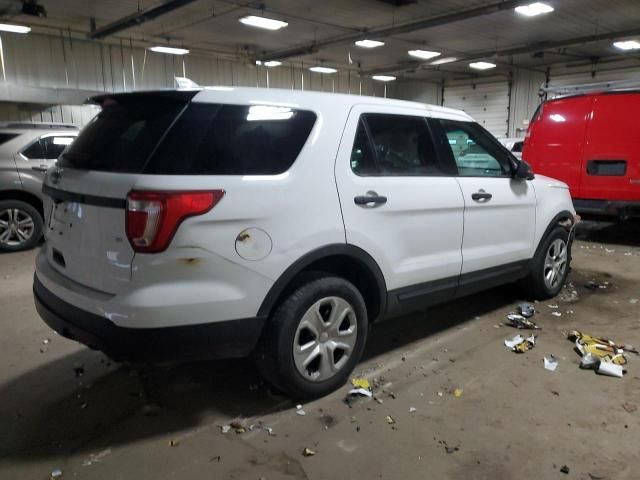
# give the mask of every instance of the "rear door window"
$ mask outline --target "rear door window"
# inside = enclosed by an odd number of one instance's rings
[[[150,160],[144,171],[151,174],[194,175],[273,175],[285,172],[292,166],[306,142],[316,121],[314,112],[278,106],[258,105],[236,105],[200,103],[192,103],[172,128]]]
[[[424,117],[389,114],[364,114],[360,119],[351,156],[351,167],[355,174],[362,176],[422,176],[443,175],[434,145]]]

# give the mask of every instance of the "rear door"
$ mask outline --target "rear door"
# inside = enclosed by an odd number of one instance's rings
[[[46,255],[53,268],[73,281],[102,292],[114,294],[125,290],[131,276],[131,265],[134,255],[126,235],[125,224],[125,210],[127,193],[136,185],[146,161],[164,134],[193,95],[192,92],[187,98],[137,95],[105,97],[102,111],[85,128],[77,139],[61,156],[56,166],[47,172],[43,191],[45,195],[45,221]]]
[[[431,119],[430,124],[435,135],[447,138],[440,143],[446,147],[445,155],[452,157],[458,170],[457,177],[464,199],[464,236],[462,246],[462,275],[496,268],[496,275],[503,275],[500,267],[531,258],[536,218],[536,196],[530,181],[516,179],[512,177],[513,164],[508,152],[485,130],[474,122],[442,119]]]
[[[587,199],[597,199],[627,201],[640,201],[640,123],[635,119],[635,114],[640,111],[640,93],[613,93],[594,96],[592,117],[588,125],[584,150],[584,162],[581,171],[581,197]]]
[[[338,154],[335,172],[348,243],[361,248],[370,254],[382,269],[388,289],[397,292],[391,297],[401,303],[422,300],[429,294],[432,298],[447,299],[455,290],[461,266],[461,248],[463,221],[463,201],[459,186],[439,162],[428,128],[423,110],[403,110],[401,114],[391,108],[356,106],[351,110]]]

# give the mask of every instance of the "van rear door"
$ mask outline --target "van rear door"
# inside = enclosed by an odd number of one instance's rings
[[[640,93],[611,93],[594,96],[593,111],[588,127],[584,151],[584,161],[581,173],[581,182],[580,197],[586,199],[594,199],[624,201],[640,201],[640,124],[635,117],[640,110]]]

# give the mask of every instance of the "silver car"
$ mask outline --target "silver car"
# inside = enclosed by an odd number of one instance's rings
[[[41,239],[43,228],[42,185],[45,171],[53,165],[66,146],[73,142],[78,133],[77,127],[71,124],[28,122],[11,122],[0,124],[0,251],[16,251],[32,248]]]

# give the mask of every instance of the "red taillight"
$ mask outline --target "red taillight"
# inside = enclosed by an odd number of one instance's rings
[[[220,200],[224,195],[224,190],[175,192],[175,191],[140,191],[131,191],[127,198],[126,227],[127,236],[134,250],[143,253],[155,253],[163,251],[167,248],[180,224],[186,218],[203,214],[211,210]]]

